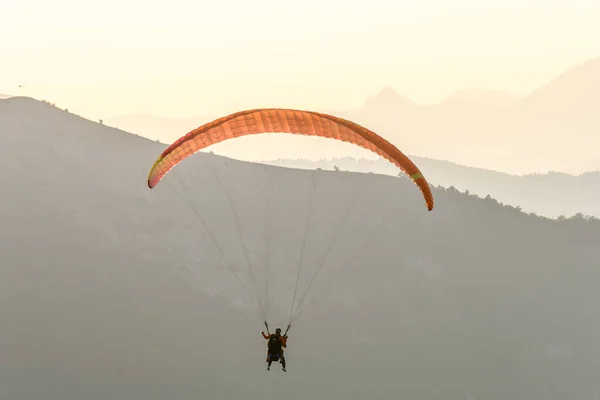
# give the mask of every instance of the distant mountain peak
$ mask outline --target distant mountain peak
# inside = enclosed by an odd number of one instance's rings
[[[362,110],[367,111],[385,112],[393,110],[398,111],[399,109],[412,108],[417,106],[415,103],[406,97],[401,95],[395,90],[388,86],[384,86],[378,93],[367,98]]]
[[[540,88],[531,95],[535,95],[537,93],[546,92],[551,90],[564,89],[566,86],[579,85],[583,86],[587,84],[591,84],[595,87],[600,84],[600,56],[586,61],[574,66],[558,76],[556,78]]]
[[[597,74],[600,70],[600,56],[598,57],[592,58],[573,66],[573,67],[566,71],[556,79],[560,79],[560,77],[573,73],[586,73]]]
[[[376,96],[381,96],[385,97],[385,96],[389,97],[402,98],[402,96],[400,96],[398,92],[389,86],[384,86]]]
[[[533,92],[522,101],[518,111],[522,114],[536,115],[543,113],[550,113],[555,116],[565,116],[576,117],[597,115],[597,106],[600,102],[600,56],[574,66],[551,81]]]

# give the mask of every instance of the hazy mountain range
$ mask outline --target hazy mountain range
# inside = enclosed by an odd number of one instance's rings
[[[241,162],[201,152],[183,163],[151,192],[146,185],[147,172],[164,145],[72,115],[47,104],[24,98],[0,100],[0,169],[4,174],[0,217],[0,317],[2,321],[0,369],[0,399],[205,399],[228,398],[260,399],[276,395],[291,400],[311,398],[345,399],[597,399],[600,393],[599,310],[600,221],[580,217],[559,221],[526,214],[492,200],[433,187],[436,207],[428,213],[418,190],[409,180],[385,175],[291,169]],[[318,296],[289,332],[288,372],[264,370],[265,342],[260,335],[262,324],[226,262],[251,289],[250,263],[257,273],[257,293],[264,294],[269,276],[271,325],[286,325],[299,265],[301,294],[323,259],[327,261],[315,292]]]
[[[482,197],[490,196],[506,204],[521,208],[524,212],[532,212],[552,218],[563,216],[569,216],[579,213],[600,217],[600,171],[590,172],[577,176],[556,172],[519,176],[490,170],[468,167],[449,162],[420,157],[412,157],[413,161],[420,167],[430,184],[446,187],[454,187],[462,192],[469,192]],[[398,176],[398,169],[387,161],[349,158],[316,161],[299,159],[295,160],[282,159],[264,161],[271,165],[295,168],[314,169],[318,168],[332,170],[336,168],[346,171],[369,172]]]
[[[461,164],[518,174],[539,172],[556,171],[579,174],[590,169],[598,169],[598,158],[600,146],[600,115],[597,110],[600,103],[600,57],[575,66],[523,98],[506,93],[475,89],[458,92],[438,104],[419,105],[390,88],[385,88],[379,93],[366,99],[364,106],[356,110],[319,110],[336,114],[363,124],[379,133],[410,154],[452,161]],[[107,124],[148,137],[171,142],[186,132],[218,117],[202,115],[184,120],[135,115],[104,119]],[[277,148],[283,158],[309,158],[313,156],[290,146]],[[252,144],[246,141],[244,151],[252,153]],[[261,142],[262,148],[270,144]]]

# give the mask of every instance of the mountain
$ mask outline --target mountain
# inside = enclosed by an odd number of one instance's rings
[[[382,135],[407,153],[430,158],[448,160],[459,164],[500,171],[517,175],[554,171],[577,174],[585,172],[584,165],[587,160],[597,159],[600,146],[600,117],[596,110],[600,100],[600,57],[575,66],[526,96],[518,97],[503,92],[475,89],[460,91],[437,104],[420,105],[403,96],[390,87],[385,87],[378,93],[368,97],[362,107],[336,114],[366,126]],[[168,133],[161,139],[169,142],[189,131],[192,123],[180,128],[173,122],[163,126],[161,131],[152,130],[140,122],[133,122],[126,126],[131,132],[153,138],[164,132]],[[288,158],[299,158],[311,156],[290,145],[286,152],[291,153]],[[198,119],[196,126],[209,122],[215,117]],[[247,141],[248,152],[259,151],[252,147],[252,142]],[[116,126],[111,119],[106,118],[106,124]],[[270,145],[260,143],[261,152]],[[305,139],[309,148],[310,139]]]
[[[396,91],[389,87],[384,87],[378,94],[371,96],[366,99],[365,104],[357,113],[385,118],[386,117],[395,117],[400,118],[405,115],[410,115],[419,109],[418,105],[407,98],[398,94]]]
[[[598,121],[597,104],[600,104],[600,56],[575,66],[562,74],[546,85],[539,88],[523,99],[509,108],[508,112],[516,116],[524,118],[549,118],[553,121],[564,120],[571,122],[575,122],[581,119],[585,121],[589,120]],[[575,128],[580,127],[576,123]]]
[[[375,174],[299,170],[248,163],[202,153],[185,161],[152,191],[145,186],[149,167],[165,146],[23,97],[0,101],[0,169],[4,173],[0,219],[0,311],[2,317],[0,399],[133,399],[242,398],[252,400],[283,393],[286,399],[416,399],[591,399],[599,392],[598,301],[600,222],[580,216],[558,221],[530,215],[488,199],[433,187],[436,207],[428,213],[416,187],[409,180]],[[270,264],[270,322],[285,327],[299,267],[301,271],[298,293],[302,294],[320,260],[328,260],[316,285],[318,296],[292,326],[287,352],[288,372],[264,369],[265,343],[259,333],[263,326],[232,272],[237,271],[246,288],[253,289],[247,261],[257,273]],[[263,274],[255,275],[262,294]]]
[[[600,196],[600,172],[590,172],[576,176],[555,172],[520,176],[489,170],[464,166],[449,162],[420,157],[411,157],[420,168],[431,184],[448,188],[453,187],[463,192],[469,192],[482,197],[490,196],[506,204],[521,208],[525,211],[552,218],[574,215],[578,213],[600,217],[600,204],[597,200]],[[371,172],[396,176],[398,172],[397,168],[385,160],[373,160],[349,158],[316,161],[300,159],[296,160],[281,159],[264,161],[269,164],[285,167],[311,169],[320,168],[330,170],[337,168],[342,170],[366,173]]]
[[[348,113],[347,117],[373,128],[408,152],[433,158],[451,160],[461,164],[520,174],[546,171],[581,172],[581,160],[597,157],[600,140],[598,129],[600,118],[594,106],[600,102],[600,57],[572,68],[523,98],[511,98],[507,95],[496,103],[499,107],[472,107],[473,102],[464,102],[461,108],[454,100],[431,106],[422,106],[410,114],[403,108],[398,107],[396,112],[388,109],[385,116],[370,111],[367,107]],[[481,100],[482,104],[494,102],[489,100]]]

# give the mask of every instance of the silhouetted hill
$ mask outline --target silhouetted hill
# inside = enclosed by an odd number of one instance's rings
[[[495,201],[434,188],[436,207],[428,213],[416,188],[409,180],[374,174],[289,169],[242,162],[200,153],[173,170],[153,192],[145,187],[148,169],[164,145],[86,120],[31,99],[0,100],[0,169],[4,174],[0,215],[0,313],[2,317],[0,393],[1,399],[145,399],[229,398],[262,399],[275,393],[291,400],[311,398],[344,399],[593,399],[600,389],[599,313],[600,222],[580,217],[559,221],[530,216]],[[233,266],[250,283],[239,233],[244,233],[250,261],[260,272],[265,265],[267,244],[271,244],[271,323],[285,326],[303,242],[304,226],[309,226],[300,283],[302,293],[317,262],[329,254],[317,298],[292,327],[288,351],[289,373],[264,370],[265,342],[260,336],[261,324],[206,230],[184,199],[196,200],[196,209]],[[237,231],[233,209],[238,213],[241,230]]]
[[[506,204],[521,208],[526,212],[531,212],[548,217],[571,216],[579,213],[600,217],[600,202],[596,199],[600,198],[600,172],[590,172],[577,176],[554,172],[519,176],[488,170],[464,166],[449,162],[420,157],[411,157],[419,166],[431,184],[447,188],[453,187],[463,192],[468,192],[484,197],[488,195]],[[349,158],[315,161],[309,160],[287,160],[283,159],[267,161],[268,164],[286,167],[310,169],[320,168],[332,170],[336,167],[344,171],[371,172],[396,176],[399,170],[385,160],[373,160]]]

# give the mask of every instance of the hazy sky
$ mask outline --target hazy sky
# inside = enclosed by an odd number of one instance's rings
[[[0,72],[0,93],[26,95],[51,101],[89,118],[104,118],[122,114],[141,113],[176,117],[221,114],[248,107],[283,106],[331,110],[359,107],[365,98],[387,85],[421,103],[435,102],[457,90],[475,88],[504,90],[516,94],[525,94],[574,65],[600,55],[600,0],[406,0],[332,1],[316,0],[190,1],[106,0],[95,2],[76,0],[20,0],[0,2],[1,55]]]

